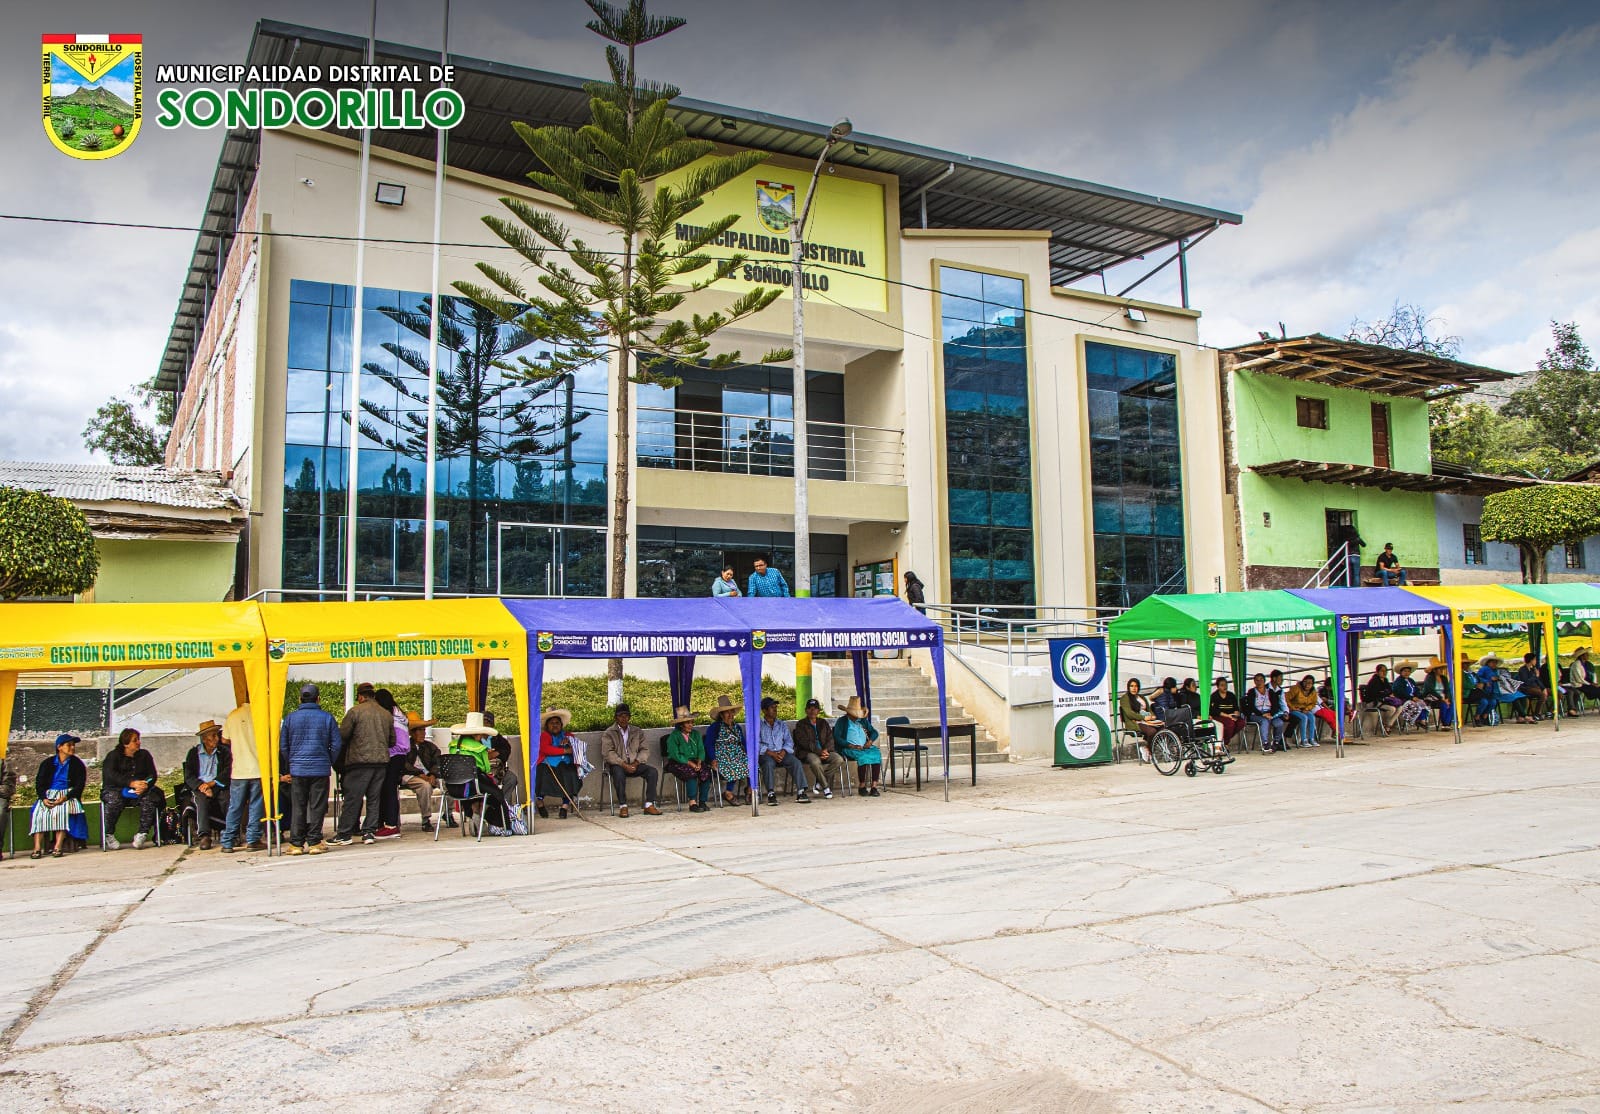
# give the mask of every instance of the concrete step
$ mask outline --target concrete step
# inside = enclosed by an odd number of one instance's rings
[[[880,725],[890,717],[903,716],[915,722],[937,721],[939,713],[938,691],[932,679],[906,659],[872,660],[870,667],[873,716]],[[977,726],[977,759],[979,763],[1009,761],[1009,755],[981,722]],[[956,700],[947,698],[945,702],[946,715],[951,725],[977,722]],[[958,752],[965,753],[963,742],[952,741],[952,762]]]

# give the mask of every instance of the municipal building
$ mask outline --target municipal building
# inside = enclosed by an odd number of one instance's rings
[[[806,364],[813,593],[841,596],[892,590],[907,569],[921,576],[930,602],[1007,607],[1125,607],[1156,591],[1215,590],[1227,581],[1228,499],[1218,356],[1197,343],[1198,310],[1103,294],[1101,273],[1133,259],[1154,267],[1238,215],[859,133],[832,149],[807,236]],[[433,544],[439,593],[604,595],[616,388],[605,367],[531,385],[509,379],[496,364],[537,353],[527,339],[452,296],[441,300],[436,528],[425,538],[424,449],[435,137],[431,131],[374,131],[367,207],[361,352],[353,352],[358,135],[288,129],[226,135],[160,371],[160,386],[181,393],[168,464],[222,472],[248,509],[246,591],[281,590],[289,597],[343,594],[349,447],[358,440],[357,587],[362,594],[421,594],[425,547]],[[635,457],[630,589],[640,596],[704,596],[725,561],[744,574],[759,554],[793,575],[792,368],[751,363],[728,373],[684,365],[678,388],[631,387]],[[508,255],[481,221],[508,195],[559,208],[522,178],[534,160],[510,126],[586,123],[589,104],[577,77],[453,56],[467,115],[447,137],[441,291]],[[741,216],[721,249],[748,257],[728,289],[789,282],[788,236],[771,212],[804,191],[827,128],[682,97],[674,110],[691,135],[770,153],[760,168],[720,190],[695,217]],[[364,39],[263,21],[244,61],[252,66],[360,64]],[[750,358],[791,342],[788,293],[717,342]],[[424,49],[379,43],[378,64],[427,66],[437,56]],[[565,213],[577,236],[604,244],[608,233]],[[359,373],[361,413],[352,429],[349,385]],[[729,296],[706,293],[696,310]]]

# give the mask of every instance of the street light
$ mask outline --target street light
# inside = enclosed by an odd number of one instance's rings
[[[810,567],[808,477],[809,458],[806,395],[806,371],[804,341],[804,290],[803,271],[805,227],[823,165],[833,145],[851,134],[853,127],[847,118],[837,122],[829,131],[815,165],[801,210],[792,230],[793,376],[793,428],[792,445],[795,506],[794,517],[794,543],[795,549],[794,586],[796,597],[810,597]],[[811,697],[811,654],[796,654],[796,706],[802,709]]]

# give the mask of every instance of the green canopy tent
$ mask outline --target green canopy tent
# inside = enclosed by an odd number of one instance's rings
[[[1558,582],[1554,583],[1506,585],[1509,589],[1552,607],[1558,634],[1553,641],[1555,660],[1552,664],[1553,673],[1560,670],[1559,652],[1560,624],[1588,623],[1593,631],[1600,625],[1600,585],[1578,582]],[[1536,629],[1530,628],[1529,648],[1537,653],[1540,641]]]
[[[1326,639],[1333,691],[1341,691],[1336,642],[1336,622],[1333,613],[1281,590],[1249,592],[1150,596],[1111,622],[1107,628],[1110,674],[1119,690],[1118,663],[1120,643],[1154,641],[1187,641],[1195,643],[1202,718],[1208,717],[1216,643],[1227,643],[1237,690],[1243,692],[1249,638],[1314,634]]]

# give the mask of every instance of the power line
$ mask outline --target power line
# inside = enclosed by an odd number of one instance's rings
[[[362,237],[344,234],[296,232],[277,230],[237,230],[235,236],[267,236],[279,239],[345,243],[364,243],[419,248],[443,247],[485,250],[517,251],[509,244],[462,241],[439,241],[384,237]],[[56,217],[26,214],[0,213],[0,220],[86,227],[201,234],[224,235],[224,231],[196,226]],[[1023,314],[1127,334],[1149,340],[1149,334],[1106,323],[1117,311],[1098,321],[1026,307],[1006,307],[1016,309]],[[877,275],[860,273],[821,263],[806,263],[808,269],[826,271],[922,292],[942,293],[938,288]],[[583,254],[621,258],[624,252],[587,248]],[[558,254],[573,255],[575,250],[546,245],[545,250]],[[830,302],[874,320],[880,320],[828,297]],[[901,328],[901,332],[935,343],[942,342]],[[1211,345],[1196,341],[1195,346],[1202,349],[1214,349]],[[985,347],[1027,347],[1021,345]],[[889,328],[895,327],[879,321]]]

